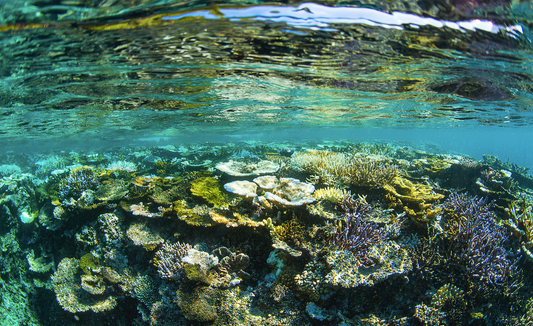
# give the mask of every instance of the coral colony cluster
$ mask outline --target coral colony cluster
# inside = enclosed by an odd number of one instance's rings
[[[1,155],[0,178],[0,271],[2,291],[0,314],[7,325],[385,325],[525,325],[533,323],[532,275],[533,261],[533,179],[525,169],[488,155],[480,162],[468,157],[427,152],[385,144],[355,144],[347,142],[325,142],[321,144],[248,142],[239,144],[210,144],[110,150],[104,153],[55,153],[34,155]]]

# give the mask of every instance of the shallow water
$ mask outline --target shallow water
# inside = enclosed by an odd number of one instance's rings
[[[381,154],[385,158],[365,158],[379,164],[398,166],[399,175],[430,185],[443,196],[431,206],[442,211],[435,216],[446,230],[445,202],[453,193],[469,193],[495,202],[491,216],[501,226],[514,203],[524,203],[525,212],[531,192],[529,169],[533,168],[533,6],[528,1],[336,1],[306,2],[284,1],[0,1],[0,169],[3,193],[1,220],[3,258],[0,279],[14,281],[14,268],[28,269],[30,251],[40,255],[51,267],[46,273],[31,271],[19,277],[20,285],[3,287],[3,305],[9,302],[18,309],[5,324],[46,324],[46,317],[61,323],[114,323],[102,313],[80,312],[62,316],[50,278],[64,258],[79,258],[90,251],[110,266],[102,251],[105,247],[78,240],[83,232],[101,232],[95,217],[114,212],[125,230],[132,226],[130,206],[154,200],[154,194],[134,195],[135,176],[186,178],[172,187],[189,189],[162,203],[168,210],[177,200],[188,200],[188,206],[208,206],[212,215],[235,213],[243,204],[220,207],[190,192],[194,180],[212,175],[221,181],[217,187],[234,180],[214,167],[227,159],[255,162],[273,155],[293,168],[276,172],[278,177],[296,177],[303,181],[325,172],[298,169],[293,155],[316,149],[333,153]],[[328,283],[320,288],[321,295],[307,293],[303,285],[285,285],[288,300],[297,302],[293,315],[306,316],[283,322],[282,312],[267,312],[278,316],[271,321],[253,317],[239,321],[245,324],[347,324],[370,320],[372,315],[397,324],[403,317],[411,323],[424,322],[413,311],[449,280],[434,281],[413,276],[418,271],[403,271],[400,275],[420,283],[421,293],[397,312],[385,303],[376,303],[383,308],[357,305],[358,312],[348,312],[338,297],[345,290]],[[58,189],[76,178],[75,169],[87,165],[98,175],[97,192],[110,180],[103,171],[112,171],[116,164],[133,164],[128,176],[118,173],[116,179],[130,185],[124,198],[97,199],[97,209],[89,212],[79,202],[81,199],[58,195]],[[252,278],[241,286],[251,308],[241,314],[264,316],[269,300],[250,297],[283,290],[268,285],[267,263],[271,243],[258,246],[265,252],[252,259]],[[365,196],[376,211],[410,217],[405,207],[394,207],[385,184],[327,182],[324,174],[314,185],[318,189],[331,185]],[[150,306],[124,285],[109,285],[119,303],[110,317],[127,311],[133,315],[122,322],[167,325],[149,318]],[[166,244],[179,240],[194,245],[204,243],[203,252],[211,252],[232,233],[214,236],[211,243],[204,238],[212,231],[188,229],[192,222],[184,219],[186,226],[173,224],[180,232],[198,232],[198,238],[164,234]],[[135,263],[128,265],[136,276],[152,277],[160,292],[182,286],[160,278],[150,262],[155,251],[138,253]],[[478,313],[486,315],[486,324],[502,322],[482,309],[488,303],[475,296],[467,298],[469,308],[461,310],[460,320],[452,320],[451,308],[429,310],[447,314],[448,322],[481,322]],[[160,294],[167,301],[175,300],[176,325],[200,323],[203,320],[186,309],[192,309],[183,297],[194,293],[180,288],[177,296]],[[530,269],[530,262],[521,257],[521,242],[533,239],[516,238],[505,245],[514,264]],[[293,262],[300,273],[304,265],[318,263],[315,250],[326,243],[317,242],[316,247],[289,243],[307,252],[304,260]],[[257,218],[257,223],[270,217],[279,225],[295,217],[278,207]],[[35,302],[5,293],[23,291],[56,307],[49,315]],[[67,206],[69,221],[56,226],[43,216],[55,216],[50,210]],[[422,238],[428,236],[414,214],[404,232]],[[42,237],[63,241],[75,250],[53,249]],[[509,314],[525,324],[532,309]],[[257,227],[258,238],[269,242],[266,224]],[[522,302],[518,295],[498,308],[506,309]],[[332,221],[304,220],[309,231],[314,223],[323,227]],[[232,290],[217,292],[219,308]],[[233,249],[251,255],[241,241]],[[227,316],[208,320],[219,324],[229,323]],[[466,293],[478,283],[459,284]],[[511,279],[529,289],[529,280]],[[86,224],[72,216],[92,216]],[[331,209],[338,219],[344,218],[342,212]],[[285,302],[272,294],[275,305]],[[337,298],[331,305],[326,304],[329,297]],[[368,293],[354,300],[368,300]],[[300,214],[314,216],[310,209]]]

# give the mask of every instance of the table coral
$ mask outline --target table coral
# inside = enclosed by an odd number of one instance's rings
[[[222,162],[217,164],[216,167],[219,171],[224,172],[232,176],[256,176],[256,175],[273,173],[277,172],[280,166],[276,163],[270,161],[264,160],[260,161],[256,163],[248,163],[230,160],[229,162]]]
[[[235,181],[228,183],[225,184],[224,187],[226,191],[230,192],[245,198],[253,198],[257,196],[257,184],[253,182],[246,181],[242,180],[244,181]]]
[[[127,237],[132,240],[134,244],[139,246],[143,246],[147,248],[158,245],[164,242],[164,239],[160,236],[159,231],[155,229],[150,227],[145,223],[132,223],[129,227],[126,233]]]
[[[229,206],[229,200],[225,194],[220,190],[220,184],[218,180],[212,177],[202,177],[191,182],[191,186],[190,190],[193,195],[205,199],[209,203],[219,208],[223,208]]]
[[[314,202],[316,199],[310,195],[313,194],[315,187],[311,184],[305,183],[293,178],[281,178],[279,181],[279,185],[272,190],[272,192],[266,192],[265,195],[266,199],[274,203],[281,208],[297,207]]]

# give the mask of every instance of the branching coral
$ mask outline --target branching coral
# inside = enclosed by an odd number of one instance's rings
[[[509,218],[505,223],[510,228],[512,233],[521,241],[521,249],[527,259],[533,262],[533,254],[530,250],[533,246],[533,216],[531,204],[523,197],[521,207],[517,202],[513,202],[506,210]]]
[[[314,196],[317,200],[326,200],[332,203],[337,203],[344,199],[345,198],[351,195],[350,191],[346,191],[345,189],[341,189],[332,187],[326,187],[328,188],[324,188],[316,190],[315,189]]]
[[[491,284],[501,284],[510,276],[511,270],[515,268],[504,245],[507,240],[507,233],[504,227],[498,226],[491,217],[489,212],[490,206],[485,199],[463,195],[452,194],[444,204],[445,210],[446,226],[453,243],[453,259],[457,260],[459,264],[465,267],[465,272],[472,277]]]
[[[98,179],[96,174],[92,168],[87,166],[82,166],[74,169],[70,171],[69,175],[61,180],[59,184],[59,195],[61,199],[67,199],[71,197],[75,199],[79,198],[83,191],[88,190],[96,190],[99,185]]]
[[[390,183],[393,178],[397,175],[398,171],[397,167],[384,160],[378,160],[368,155],[363,155],[314,150],[306,152],[296,153],[291,157],[291,165],[295,170],[311,174],[318,175],[323,183],[329,186],[333,186],[342,188],[350,185],[375,187]]]
[[[456,300],[463,300],[464,291],[452,284],[448,283],[439,288],[433,296],[432,299],[432,304],[438,307],[443,306],[447,301]]]
[[[343,221],[339,223],[335,235],[335,243],[338,249],[351,251],[367,265],[373,265],[374,263],[367,258],[366,254],[369,248],[380,241],[387,239],[387,234],[384,228],[380,228],[379,225],[373,222],[363,220],[371,214],[372,207],[361,199],[359,205],[354,208],[352,213],[348,213],[343,216]]]

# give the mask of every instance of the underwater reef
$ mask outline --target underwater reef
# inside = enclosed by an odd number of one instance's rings
[[[112,148],[102,152],[0,153],[0,271],[1,325],[433,325],[533,325],[533,208],[533,177],[523,168],[486,154],[481,162],[469,157],[391,144],[339,142],[251,142],[206,143],[175,146]]]

